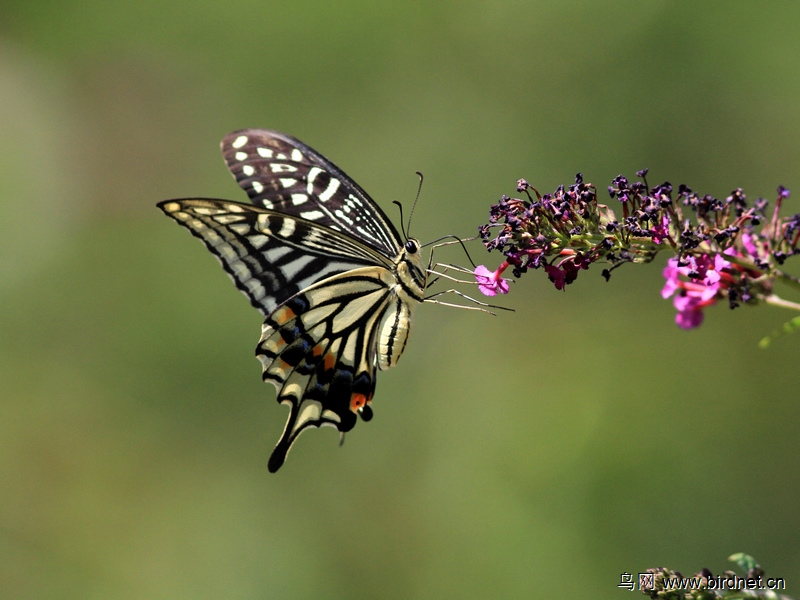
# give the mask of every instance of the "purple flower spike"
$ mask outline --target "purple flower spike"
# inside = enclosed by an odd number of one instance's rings
[[[736,188],[724,199],[696,192],[683,183],[675,187],[667,181],[652,187],[647,180],[647,168],[635,172],[639,180],[630,181],[622,173],[612,180],[607,192],[614,201],[608,205],[598,203],[597,188],[578,174],[573,185],[559,185],[552,194],[541,194],[525,180],[518,180],[517,189],[524,192],[527,199],[504,196],[490,208],[489,223],[479,228],[479,234],[487,250],[501,252],[517,278],[530,271],[542,269],[556,289],[562,291],[594,263],[604,261],[612,264],[601,272],[607,282],[613,270],[623,265],[650,263],[662,250],[673,254],[664,271],[665,283],[661,292],[663,298],[672,298],[677,314],[675,319],[680,328],[691,329],[702,324],[705,309],[727,299],[730,307],[769,303],[800,311],[800,302],[790,302],[775,295],[773,288],[778,280],[800,288],[800,278],[782,271],[781,266],[791,257],[800,255],[800,213],[781,217],[781,204],[788,202],[790,191],[782,185],[778,187],[774,209],[768,214],[766,200],[759,199],[749,206],[744,190]],[[497,274],[482,267],[475,271],[481,291],[488,296],[506,292]]]

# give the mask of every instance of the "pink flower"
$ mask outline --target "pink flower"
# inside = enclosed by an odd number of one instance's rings
[[[509,290],[509,285],[507,281],[501,277],[504,270],[510,265],[505,261],[493,272],[483,265],[476,266],[474,274],[477,281],[479,290],[486,296],[495,296],[499,292],[505,295]]]
[[[655,244],[660,244],[669,237],[669,226],[670,220],[665,214],[661,219],[661,223],[655,226],[651,230],[653,234],[652,239]]]
[[[703,320],[702,308],[716,304],[718,293],[726,287],[723,281],[723,269],[730,267],[730,263],[718,254],[711,256],[704,254],[698,257],[689,257],[688,262],[685,266],[680,266],[677,258],[670,258],[663,272],[666,281],[661,293],[665,299],[676,293],[673,304],[678,312],[675,319],[678,326],[684,329],[690,329],[699,326]]]
[[[741,236],[742,244],[744,248],[751,256],[755,257],[759,256],[757,247],[755,243],[756,237],[747,232],[743,232]]]
[[[705,306],[701,300],[695,296],[688,294],[684,295],[678,294],[673,300],[673,304],[678,311],[675,318],[676,324],[683,329],[691,329],[697,327],[702,323],[704,316],[702,309]]]
[[[681,280],[679,278],[679,271],[677,266],[678,260],[675,258],[670,258],[662,273],[666,281],[661,293],[663,299],[665,299],[669,297],[679,289],[680,289]]]

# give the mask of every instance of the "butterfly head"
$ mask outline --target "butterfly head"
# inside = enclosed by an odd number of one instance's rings
[[[427,271],[423,261],[420,242],[413,238],[408,238],[405,242],[400,252],[395,259],[395,269],[398,281],[406,293],[419,302],[423,301],[427,278]]]

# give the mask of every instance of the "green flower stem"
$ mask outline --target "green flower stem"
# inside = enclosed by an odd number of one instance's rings
[[[792,276],[781,271],[775,271],[776,278],[780,280],[784,283],[796,289],[800,290],[800,280],[796,277]]]

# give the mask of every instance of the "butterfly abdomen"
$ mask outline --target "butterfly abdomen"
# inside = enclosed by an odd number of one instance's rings
[[[410,332],[413,302],[403,301],[398,295],[392,304],[384,313],[378,332],[377,356],[379,369],[386,370],[396,365],[407,344]]]

